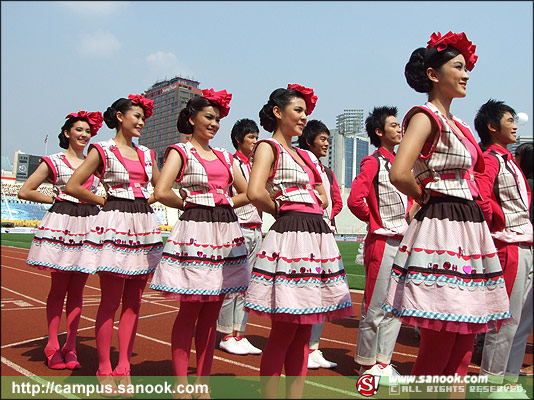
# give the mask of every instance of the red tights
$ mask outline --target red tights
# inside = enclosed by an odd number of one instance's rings
[[[197,376],[210,376],[215,347],[216,335],[216,325],[223,299],[218,301],[208,302],[196,302],[180,301],[180,309],[173,326],[171,342],[173,367],[175,376],[187,376],[192,338],[194,332],[197,364]]]
[[[411,373],[413,375],[455,375],[466,376],[473,351],[475,334],[460,334],[449,332],[440,332],[429,329],[421,328],[421,336],[419,352]]]
[[[261,359],[260,368],[260,376],[280,376],[285,365],[285,376],[306,376],[309,350],[309,343],[312,325],[304,325],[286,322],[272,321],[270,334]]]
[[[67,339],[64,348],[70,350],[76,350],[76,341],[78,328],[80,320],[83,301],[83,293],[84,287],[88,278],[88,274],[76,272],[51,272],[51,287],[47,298],[46,309],[48,328],[48,342],[45,348],[52,349],[59,349],[58,333],[65,299],[67,295],[66,308],[67,332]]]
[[[112,373],[110,357],[110,352],[113,333],[113,327],[115,314],[122,300],[122,307],[119,325],[119,361],[116,369],[117,373],[121,374],[130,370],[130,359],[136,334],[142,295],[148,279],[127,279],[109,274],[100,274],[101,300],[97,315],[95,327],[96,335],[96,343],[99,362],[98,372],[104,375]]]

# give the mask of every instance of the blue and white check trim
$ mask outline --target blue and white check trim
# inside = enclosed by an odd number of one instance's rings
[[[250,309],[262,312],[274,314],[278,314],[280,313],[297,315],[310,314],[321,313],[333,311],[344,308],[353,306],[351,301],[350,301],[326,307],[300,308],[279,307],[273,308],[257,305],[246,301],[244,306]]]
[[[448,321],[468,323],[478,323],[482,324],[490,321],[506,319],[512,317],[511,313],[508,311],[501,313],[492,314],[483,316],[473,316],[444,313],[408,309],[398,310],[384,303],[380,307],[387,312],[392,314],[397,317],[417,317],[421,318]]]
[[[150,284],[150,289],[167,292],[180,294],[197,295],[217,295],[238,292],[247,290],[248,286],[242,286],[227,288],[209,290],[203,289],[193,289],[175,288],[157,284]]]

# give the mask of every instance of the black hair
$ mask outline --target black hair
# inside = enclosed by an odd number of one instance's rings
[[[397,107],[381,106],[383,107],[375,107],[372,112],[371,111],[366,119],[365,124],[366,131],[370,139],[371,144],[378,148],[381,144],[380,137],[376,133],[376,128],[384,132],[385,128],[386,119],[390,116],[396,117],[398,113]]]
[[[237,121],[234,125],[231,131],[231,137],[232,143],[235,149],[238,149],[238,145],[243,142],[246,135],[250,133],[259,133],[259,129],[255,121],[250,119],[244,118]]]
[[[459,50],[449,45],[446,49],[438,52],[436,48],[419,48],[413,51],[408,62],[405,66],[405,77],[409,86],[419,93],[429,93],[433,86],[433,82],[429,79],[426,71],[429,67],[439,71],[443,65],[461,53]]]
[[[531,141],[526,143],[523,143],[518,146],[515,151],[515,157],[520,156],[520,161],[519,165],[524,174],[526,178],[532,179],[534,176],[534,158],[533,154],[534,150],[534,145]]]
[[[488,146],[491,141],[491,135],[487,125],[491,123],[496,126],[499,131],[501,128],[501,119],[506,112],[510,112],[514,117],[516,114],[515,110],[501,101],[497,101],[493,99],[489,99],[485,104],[483,104],[477,112],[474,122],[475,128],[484,146]]]
[[[303,130],[302,135],[298,137],[298,144],[301,149],[309,150],[311,145],[313,144],[317,136],[322,133],[326,133],[330,137],[330,132],[326,125],[322,121],[318,120],[309,120]]]
[[[178,131],[184,134],[192,134],[194,130],[193,126],[188,119],[195,117],[200,111],[206,107],[212,106],[219,109],[219,106],[215,103],[201,96],[196,96],[189,100],[184,108],[180,112],[177,121],[177,127]]]
[[[117,112],[124,114],[135,106],[138,106],[133,104],[131,99],[120,98],[114,102],[111,106],[107,108],[103,115],[104,121],[109,128],[112,129],[117,128],[118,126]]]
[[[274,90],[269,97],[269,101],[263,106],[259,113],[260,125],[268,132],[273,132],[277,129],[278,122],[277,118],[274,116],[273,109],[276,106],[283,110],[291,102],[293,98],[298,97],[304,99],[304,95],[299,91],[292,89],[287,89],[279,88]]]
[[[72,127],[75,123],[79,121],[83,121],[87,123],[88,123],[91,128],[91,126],[88,121],[84,118],[80,117],[72,117],[68,119],[67,119],[63,126],[62,127],[60,132],[58,136],[59,140],[59,145],[61,148],[68,149],[69,147],[69,139],[64,135],[64,131],[65,131],[69,132]]]

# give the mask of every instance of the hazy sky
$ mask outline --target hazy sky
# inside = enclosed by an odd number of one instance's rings
[[[236,119],[247,117],[259,122],[258,112],[274,89],[297,83],[313,88],[318,96],[317,106],[310,118],[319,119],[334,129],[336,116],[346,109],[361,108],[367,113],[376,105],[396,105],[401,118],[411,106],[426,102],[426,95],[417,93],[408,86],[403,75],[404,67],[414,48],[425,46],[432,32],[464,31],[477,47],[478,61],[470,76],[467,98],[454,100],[451,111],[472,126],[476,110],[490,98],[504,100],[518,112],[526,112],[531,120],[519,129],[520,136],[532,136],[533,98],[533,5],[531,1],[445,2],[334,2],[330,1],[270,2],[56,2],[1,1],[1,134],[2,154],[12,159],[15,150],[38,155],[45,154],[44,136],[49,135],[48,154],[60,151],[57,136],[67,114],[78,110],[103,111],[117,98],[143,92],[156,81],[178,75],[198,80],[201,88],[225,89],[233,95],[229,116],[223,119],[213,145],[232,149],[229,133]],[[115,133],[104,125],[94,141],[110,139]],[[260,137],[269,137],[262,130]]]

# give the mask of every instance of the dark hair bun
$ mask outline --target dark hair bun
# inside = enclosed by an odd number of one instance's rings
[[[185,108],[180,111],[177,121],[177,128],[180,133],[185,134],[192,134],[194,129],[189,120],[193,114],[193,110],[191,108],[191,98],[187,104]]]
[[[117,110],[111,107],[108,107],[106,111],[105,111],[103,115],[104,121],[108,127],[108,128],[113,129],[117,127],[117,117],[116,119]]]
[[[422,47],[413,51],[408,62],[405,67],[405,77],[409,86],[419,93],[428,93],[432,88],[432,83],[426,74],[425,61],[425,57],[427,54],[427,49]]]
[[[59,146],[64,149],[68,149],[69,145],[69,140],[64,134],[64,130],[62,129],[58,136],[59,140]]]
[[[277,123],[276,119],[274,116],[273,109],[274,105],[269,102],[263,106],[259,113],[260,125],[268,132],[272,132],[276,129]]]

